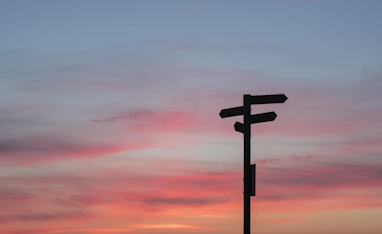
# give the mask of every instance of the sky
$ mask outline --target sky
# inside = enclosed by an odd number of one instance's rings
[[[285,104],[252,105],[252,114],[275,111],[279,117],[273,122],[252,125],[251,159],[257,166],[256,197],[252,197],[252,234],[379,234],[382,230],[382,122],[382,13],[382,1],[324,0],[216,1],[207,0],[109,1],[86,0],[44,1],[0,0],[0,234],[169,234],[174,233],[207,234],[234,234],[242,232],[242,197],[243,137],[232,128],[235,121],[242,121],[241,116],[223,119],[218,116],[221,109],[242,105],[243,94],[258,95],[284,93],[289,97]]]

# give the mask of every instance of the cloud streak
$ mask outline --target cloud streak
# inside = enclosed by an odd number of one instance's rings
[[[59,160],[63,160],[87,157],[95,157],[114,153],[122,150],[120,146],[114,145],[109,145],[97,143],[76,141],[72,139],[68,139],[57,137],[36,137],[34,138],[8,139],[0,140],[0,160],[4,162],[19,164],[26,164],[44,162],[51,162]]]
[[[180,132],[189,131],[196,127],[198,123],[197,124],[196,116],[191,112],[174,111],[166,110],[161,110],[157,111],[153,110],[138,110],[134,111],[131,111],[127,113],[113,116],[101,119],[96,119],[92,122],[101,123],[111,123],[121,121],[126,121],[130,126],[131,130],[139,134],[150,132]]]

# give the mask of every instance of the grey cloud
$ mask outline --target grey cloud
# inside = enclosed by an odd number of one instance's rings
[[[112,116],[104,118],[97,119],[91,120],[94,122],[98,123],[115,122],[121,120],[130,119],[136,119],[143,116],[147,116],[151,114],[155,113],[155,112],[148,110],[135,110],[137,111],[132,111],[122,114]]]

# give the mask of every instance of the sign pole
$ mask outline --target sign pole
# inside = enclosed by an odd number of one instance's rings
[[[233,117],[236,116],[243,115],[243,123],[237,122],[234,125],[235,131],[242,133],[244,140],[244,158],[243,169],[244,173],[243,184],[243,211],[244,215],[243,224],[243,234],[251,234],[251,220],[250,216],[251,212],[251,196],[256,196],[255,187],[255,183],[256,177],[255,173],[256,169],[256,165],[251,165],[251,155],[250,157],[251,149],[251,124],[273,121],[275,120],[277,116],[275,112],[269,112],[251,115],[251,104],[258,104],[283,103],[287,100],[287,96],[284,94],[260,95],[252,96],[254,95],[243,94],[243,106],[234,107],[221,110],[219,114],[221,118]]]
[[[244,234],[251,234],[250,226],[251,220],[250,216],[251,212],[251,196],[250,192],[251,174],[250,165],[251,159],[250,155],[251,137],[251,125],[250,121],[251,113],[251,95],[243,95],[243,111],[244,133],[243,135],[244,139],[244,178],[244,186],[243,203],[244,217],[243,228]]]

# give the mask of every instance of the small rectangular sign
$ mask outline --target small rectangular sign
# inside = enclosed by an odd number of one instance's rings
[[[256,196],[256,164],[252,164],[254,165],[249,165],[251,166],[251,170],[250,189],[251,196]]]

